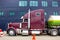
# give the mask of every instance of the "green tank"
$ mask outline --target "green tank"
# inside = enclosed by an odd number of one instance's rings
[[[60,27],[60,15],[58,16],[59,15],[55,15],[57,16],[51,15],[48,20],[48,27],[53,28],[55,28],[58,27],[56,28]]]

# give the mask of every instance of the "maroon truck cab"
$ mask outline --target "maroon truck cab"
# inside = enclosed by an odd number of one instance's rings
[[[43,9],[40,9],[31,11],[29,9],[28,13],[26,13],[23,17],[22,15],[23,22],[19,23],[8,23],[8,28],[7,33],[10,35],[22,34],[23,35],[35,34],[39,34],[42,33],[42,32],[45,28],[45,22],[44,18],[45,20],[44,14],[44,10]]]

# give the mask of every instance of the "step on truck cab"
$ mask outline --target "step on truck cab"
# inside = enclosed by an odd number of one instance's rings
[[[23,22],[15,23],[17,22],[12,23],[8,23],[8,26],[7,33],[12,36],[13,35],[19,34],[23,35],[36,34],[41,34],[45,28],[45,22],[44,18],[45,20],[44,15],[44,11],[45,10],[41,9],[30,11],[30,8],[28,11],[28,13],[27,13],[20,18],[24,21]]]

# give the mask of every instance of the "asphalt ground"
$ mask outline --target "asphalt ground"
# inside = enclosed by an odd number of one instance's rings
[[[20,35],[12,36],[7,35],[5,31],[4,33],[5,35],[1,37],[0,36],[0,40],[32,40],[33,36],[32,35],[24,36]],[[35,38],[37,40],[60,40],[60,36],[52,36],[44,34],[40,35],[36,35]]]
[[[0,37],[0,40],[32,40],[33,36],[32,35],[26,36],[19,35],[15,36],[10,36],[6,35],[2,37]],[[43,35],[37,35],[35,36],[36,40],[60,40],[60,36],[55,36]]]

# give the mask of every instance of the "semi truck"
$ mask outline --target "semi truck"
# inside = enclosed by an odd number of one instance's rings
[[[60,15],[50,15],[48,20],[46,24],[45,20],[44,11],[43,9],[39,9],[31,11],[30,12],[30,8],[27,13],[20,18],[21,20],[22,18],[22,22],[13,22],[15,23],[12,22],[8,23],[7,34],[11,36],[14,36],[18,34],[24,35],[37,34],[41,34],[45,33],[55,36],[59,34],[60,30]]]

